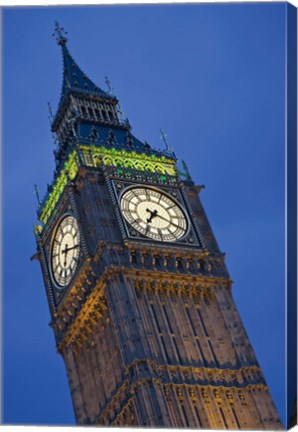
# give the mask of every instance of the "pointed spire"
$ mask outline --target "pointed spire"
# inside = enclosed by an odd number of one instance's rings
[[[180,175],[185,178],[186,181],[192,181],[192,179],[188,169],[188,167],[184,160],[180,161],[182,162],[183,170],[185,171],[181,172],[180,171]]]
[[[56,37],[57,44],[61,46],[66,45],[68,40],[65,36],[68,33],[64,30],[63,26],[62,28],[58,22],[59,21],[55,21],[55,29],[53,35],[53,36],[57,36]]]
[[[55,22],[55,30],[52,36],[56,36],[57,44],[61,46],[62,50],[63,60],[63,76],[62,97],[72,91],[82,93],[91,93],[109,99],[116,99],[115,96],[109,94],[105,92],[92,82],[80,68],[70,54],[68,49],[66,45],[68,40],[65,36],[67,32],[63,29],[58,22]]]
[[[34,193],[36,197],[37,201],[37,208],[39,208],[41,204],[39,195],[39,191],[37,186],[38,185],[34,184]]]
[[[173,151],[169,144],[168,145],[167,135],[162,128],[161,130],[160,128],[160,135],[161,133],[160,137],[164,143],[166,148],[166,151],[171,152]]]

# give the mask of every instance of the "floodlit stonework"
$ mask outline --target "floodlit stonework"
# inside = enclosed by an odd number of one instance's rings
[[[232,282],[225,265],[225,258],[218,246],[199,198],[201,186],[194,186],[187,169],[181,174],[176,166],[177,160],[172,150],[157,151],[133,136],[129,122],[120,116],[116,97],[100,89],[82,72],[70,55],[62,29],[57,25],[57,40],[62,49],[64,64],[64,78],[61,99],[53,124],[59,143],[56,155],[56,169],[53,182],[39,208],[40,225],[35,226],[38,251],[45,283],[58,350],[65,362],[77,423],[120,426],[178,427],[216,429],[283,429],[275,406],[232,297],[231,288]]]

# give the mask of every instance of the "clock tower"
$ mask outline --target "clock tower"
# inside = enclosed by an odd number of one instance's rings
[[[182,174],[178,172],[176,155],[169,149],[159,151],[134,136],[130,123],[122,117],[117,98],[94,84],[78,66],[68,51],[66,38],[62,28],[57,23],[56,33],[63,57],[63,82],[60,102],[52,123],[52,131],[57,135],[58,145],[55,154],[56,167],[53,180],[38,210],[39,223],[35,227],[37,245],[51,316],[51,326],[54,332],[58,351],[64,359],[77,422],[81,425],[145,426],[154,427],[230,429],[281,429],[282,425],[232,297],[231,288],[232,282],[225,265],[224,254],[220,251],[198,195],[202,187],[194,184],[187,170]]]

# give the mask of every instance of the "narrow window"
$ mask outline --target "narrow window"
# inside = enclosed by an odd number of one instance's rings
[[[239,421],[236,413],[234,407],[231,407],[234,417],[238,427],[238,429],[241,429]]]
[[[186,313],[188,317],[189,322],[191,326],[193,332],[196,337],[197,335],[197,333],[192,321],[191,314],[190,316],[189,308],[187,307],[185,307]]]
[[[181,406],[183,413],[187,426],[187,427],[191,427],[190,426],[186,412],[185,408],[183,404],[181,404]]]
[[[200,352],[200,354],[202,358],[203,362],[206,367],[207,363],[202,350],[201,347],[200,343],[198,338],[196,338],[197,345]]]
[[[210,340],[208,340],[209,346],[213,356],[216,366],[218,367],[218,361],[214,351],[213,348],[212,344]]]
[[[176,352],[180,363],[183,364],[183,361],[180,355],[180,354],[177,344],[175,337],[174,335],[173,337],[172,337]]]
[[[173,329],[172,329],[168,315],[166,309],[165,305],[162,305],[162,306],[164,313],[169,329],[171,333],[173,333]]]
[[[159,333],[161,333],[161,330],[158,320],[155,310],[155,309],[153,304],[149,305],[151,306],[152,314],[153,312],[154,319],[156,323],[157,328]]]
[[[167,352],[163,337],[164,336],[160,335],[160,339],[162,343],[164,351],[166,358],[167,363],[169,364],[171,363]]]
[[[199,309],[197,308],[196,307],[197,313],[198,315],[203,328],[206,336],[208,337],[209,335],[206,328],[203,320]]]
[[[219,410],[221,414],[224,424],[226,429],[228,429],[228,427],[225,416],[221,407],[219,407]]]
[[[194,407],[198,421],[201,428],[203,427],[203,426],[200,415],[198,409],[196,405],[194,405]]]

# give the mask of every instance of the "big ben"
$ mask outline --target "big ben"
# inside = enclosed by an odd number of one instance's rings
[[[59,143],[55,156],[56,167],[53,181],[38,211],[39,223],[35,227],[38,252],[51,314],[51,323],[55,336],[58,351],[64,359],[77,423],[81,425],[96,425],[222,429],[283,429],[272,398],[232,297],[232,282],[225,264],[225,256],[220,250],[198,195],[202,187],[194,184],[186,168],[183,174],[178,171],[176,157],[172,149],[157,150],[134,136],[130,122],[122,117],[118,99],[95,85],[79,67],[69,52],[64,31],[57,23],[56,35],[63,57],[63,81],[61,97],[51,128]]]

